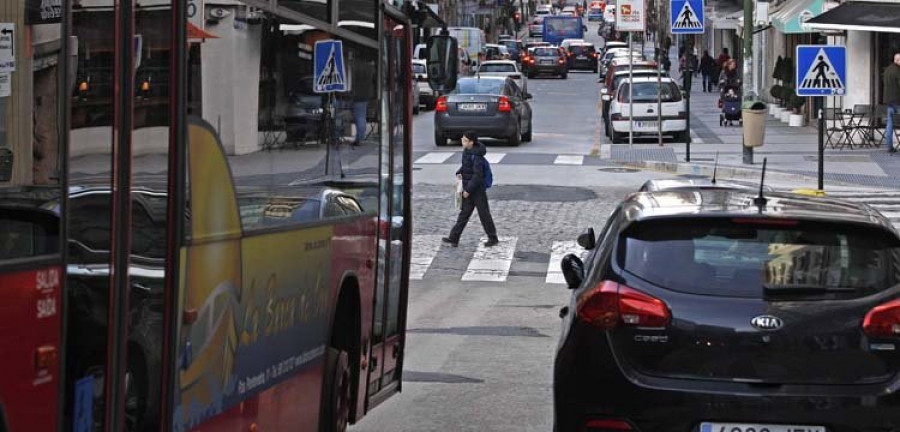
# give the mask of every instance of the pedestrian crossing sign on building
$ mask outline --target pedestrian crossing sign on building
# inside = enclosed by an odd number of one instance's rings
[[[846,75],[847,71],[846,58],[846,48],[842,46],[812,45],[798,45],[796,49],[796,70],[795,74],[796,92],[797,96],[846,96]]]
[[[671,0],[670,9],[671,13],[670,16],[671,32],[674,34],[702,34],[705,30],[705,9],[703,0]]]
[[[338,40],[323,40],[316,42],[314,52],[314,92],[319,93],[344,92],[347,91],[347,82],[346,71],[343,57],[342,42]]]

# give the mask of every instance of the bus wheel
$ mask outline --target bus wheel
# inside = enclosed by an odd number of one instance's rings
[[[348,426],[350,411],[351,376],[347,352],[333,347],[328,347],[327,352],[324,378],[326,387],[323,396],[323,404],[325,404],[325,415],[322,420],[322,432],[345,432]]]

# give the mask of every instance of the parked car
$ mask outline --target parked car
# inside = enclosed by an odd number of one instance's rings
[[[748,432],[753,431],[890,431],[900,424],[900,398],[895,383],[900,367],[895,352],[900,324],[900,276],[896,265],[900,250],[900,240],[890,221],[866,205],[786,193],[768,193],[759,201],[756,191],[688,189],[632,194],[616,207],[599,236],[590,230],[579,238],[579,244],[591,251],[584,263],[572,254],[563,258],[562,270],[571,293],[570,303],[560,311],[562,332],[553,364],[554,431]]]
[[[485,61],[478,69],[477,76],[484,77],[495,76],[504,77],[508,77],[514,80],[519,87],[525,92],[527,92],[527,81],[521,70],[519,68],[517,63],[511,60],[495,60],[493,61]]]
[[[512,78],[505,77],[469,77],[459,79],[456,89],[448,94],[438,98],[435,111],[434,130],[436,147],[446,145],[448,139],[458,139],[467,130],[474,130],[479,136],[506,139],[509,144],[517,146],[523,141],[528,142],[532,140],[532,110],[528,101],[532,95],[522,91]]]
[[[667,77],[661,80],[661,84],[657,83],[656,77],[638,77],[630,81],[625,81],[620,84],[609,108],[609,126],[612,143],[624,142],[629,132],[630,118],[630,112],[634,113],[633,132],[634,136],[643,135],[657,135],[659,131],[658,100],[662,100],[662,133],[668,135],[672,135],[677,142],[685,142],[688,134],[686,127],[686,105],[679,88],[673,79]],[[632,92],[633,85],[633,102],[629,97]]]
[[[510,58],[510,54],[506,46],[498,44],[486,44],[484,47],[485,60],[505,60]]]
[[[550,47],[539,47],[533,48],[529,56],[527,65],[523,64],[524,70],[529,78],[533,78],[539,74],[546,73],[557,75],[566,80],[568,71],[565,56],[561,54],[560,50],[556,47],[548,46]]]
[[[615,90],[625,81],[631,77],[638,78],[650,77],[648,78],[656,78],[657,74],[655,70],[641,69],[637,69],[630,73],[629,70],[619,71],[614,74],[607,74],[609,84],[601,89],[601,110],[604,126],[605,135],[611,137],[610,133],[609,116],[610,107]]]
[[[508,39],[500,39],[499,44],[506,46],[507,50],[509,51],[511,60],[518,62],[520,62],[522,57],[525,52],[525,46],[523,42],[517,39],[510,38]]]
[[[629,52],[627,49],[615,48],[611,48],[604,53],[603,57],[601,57],[598,63],[599,78],[605,78],[608,70],[608,67],[612,61],[618,58],[622,58],[626,62],[628,62]],[[631,51],[631,56],[634,62],[644,61],[645,60],[642,54],[636,51]]]
[[[416,45],[413,51],[413,59],[425,60],[427,56],[426,54],[427,52],[427,45],[421,43]]]
[[[412,65],[412,71],[417,85],[416,86],[418,90],[418,98],[419,104],[425,106],[426,110],[433,110],[436,99],[435,93],[428,82],[427,66],[425,60],[413,60]]]
[[[533,18],[529,24],[528,28],[529,32],[529,37],[541,37],[543,34],[543,20],[545,15],[538,15]]]
[[[593,44],[586,42],[576,42],[569,45],[568,48],[567,65],[570,70],[589,70],[595,73],[598,71],[598,54]]]
[[[563,8],[561,13],[559,14],[568,16],[569,15],[574,16],[578,16],[578,13],[576,7],[571,5],[568,5]]]

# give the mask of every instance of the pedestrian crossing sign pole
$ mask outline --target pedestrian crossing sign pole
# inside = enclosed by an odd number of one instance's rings
[[[795,74],[796,92],[797,96],[845,96],[847,79],[846,48],[842,46],[814,45],[798,45],[796,49],[796,69]]]
[[[704,0],[671,0],[670,9],[670,26],[672,34],[703,34],[705,31],[705,9]]]
[[[338,40],[322,40],[316,42],[314,53],[314,92],[319,93],[325,93],[344,92],[348,90],[347,86],[346,71],[343,56],[342,41]]]

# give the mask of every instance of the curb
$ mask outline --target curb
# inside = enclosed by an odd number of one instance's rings
[[[683,175],[691,175],[711,177],[715,171],[718,178],[744,179],[758,181],[762,173],[762,168],[745,168],[719,165],[716,169],[713,165],[703,165],[695,163],[679,162],[641,161],[637,162],[629,161],[612,161],[624,166]],[[817,180],[816,176],[781,172],[776,170],[766,169],[766,179],[778,182],[804,182]],[[859,186],[858,184],[828,180],[829,184],[844,186]]]

